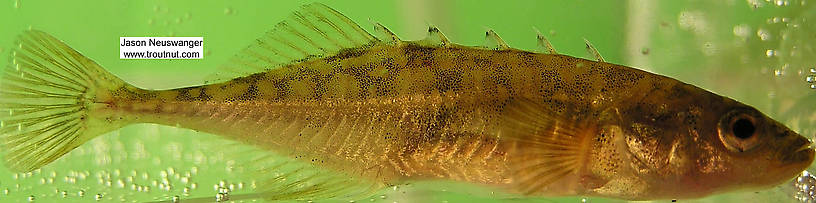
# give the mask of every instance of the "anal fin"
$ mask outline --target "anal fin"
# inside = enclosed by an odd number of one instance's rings
[[[339,200],[346,201],[359,200],[373,195],[387,186],[384,183],[328,168],[320,164],[312,163],[309,158],[300,157],[296,158],[262,149],[235,143],[228,150],[227,156],[234,157],[238,166],[242,166],[241,176],[255,180],[257,189],[250,195],[245,196],[249,198],[258,198],[273,201],[304,200]],[[247,159],[247,154],[254,155]]]

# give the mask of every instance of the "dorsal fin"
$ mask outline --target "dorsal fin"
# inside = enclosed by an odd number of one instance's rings
[[[539,30],[534,27],[533,29],[536,31],[537,35],[537,43],[539,50],[543,51],[549,54],[557,54],[556,50],[554,48],[546,38]]]
[[[403,41],[400,38],[387,28],[378,22],[372,22],[374,21],[370,22],[374,25],[374,30],[378,32],[381,36],[380,40],[386,43],[399,44]]]
[[[379,41],[356,24],[340,13],[320,3],[313,3],[302,6],[299,10],[294,12],[285,20],[279,23],[271,30],[258,39],[251,45],[241,51],[226,64],[219,67],[215,73],[206,78],[208,82],[226,80],[265,71],[312,57],[330,56],[336,54],[341,50],[366,46]]]
[[[428,30],[428,34],[425,39],[416,42],[422,45],[435,46],[440,46],[444,47],[449,45],[451,43],[450,42],[447,38],[437,27],[433,26],[429,26]]]
[[[494,30],[490,29],[488,29],[485,33],[485,42],[484,46],[489,49],[498,50],[505,50],[510,48],[505,42]]]
[[[603,58],[594,46],[586,39],[584,39],[586,46],[586,48],[587,52],[599,62],[604,62],[604,60]]]

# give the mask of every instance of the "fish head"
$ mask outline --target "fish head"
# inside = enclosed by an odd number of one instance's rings
[[[704,167],[709,167],[713,164],[719,164],[725,170],[709,172],[706,176],[715,180],[729,177],[725,181],[730,181],[729,186],[735,189],[749,189],[769,187],[777,185],[794,177],[809,166],[814,158],[814,150],[809,139],[793,131],[784,125],[770,118],[752,107],[736,102],[726,102],[731,104],[713,117],[718,119],[710,123],[709,127],[717,129],[709,134],[712,145],[718,149],[705,154],[710,157],[700,157],[710,160],[715,156],[721,156],[723,160],[702,165],[698,168],[700,173],[709,171]]]
[[[814,161],[814,150],[809,139],[797,133],[752,107],[731,99],[683,83],[664,92],[656,91],[646,96],[640,102],[625,109],[619,109],[623,121],[602,129],[603,133],[613,135],[619,131],[625,138],[620,140],[625,149],[622,157],[633,177],[618,174],[620,181],[626,181],[633,187],[641,187],[641,193],[626,198],[641,200],[647,199],[698,198],[713,194],[732,191],[755,191],[774,186],[790,180],[807,168]],[[608,155],[608,160],[617,160],[614,155]],[[605,164],[613,161],[598,161]]]

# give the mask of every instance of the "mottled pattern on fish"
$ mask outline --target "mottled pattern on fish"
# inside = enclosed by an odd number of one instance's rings
[[[100,89],[89,97],[86,90],[77,90],[81,98],[88,98],[87,110],[98,128],[110,130],[129,123],[155,123],[183,127],[224,136],[263,148],[313,166],[384,186],[419,180],[440,179],[473,183],[524,195],[586,195],[638,199],[692,198],[716,192],[772,185],[792,176],[812,162],[813,153],[807,140],[748,106],[673,79],[606,62],[590,47],[598,62],[557,54],[541,36],[542,46],[551,53],[536,53],[508,48],[493,31],[486,34],[494,47],[472,47],[450,44],[438,30],[430,28],[428,39],[414,42],[402,41],[379,24],[374,25],[386,36],[381,40],[374,39],[337,12],[319,4],[311,4],[291,18],[310,29],[319,37],[309,38],[293,24],[282,23],[263,39],[246,50],[228,68],[240,71],[242,66],[256,70],[253,74],[214,84],[168,90],[142,90],[113,79],[92,61],[87,75],[104,75],[110,83],[82,85],[91,90]],[[41,155],[53,158],[29,164],[24,161],[34,155],[23,154],[8,159],[14,167],[25,170],[41,166],[66,153],[49,151]],[[12,128],[5,127],[7,152],[18,153],[17,146],[30,146],[12,141],[30,134],[14,134]],[[27,121],[9,115],[4,121],[36,126],[46,119]],[[45,73],[44,65],[21,59],[23,65]],[[52,40],[46,33],[33,32],[34,42]],[[0,100],[1,108],[26,109],[6,100]],[[290,33],[299,43],[275,37],[282,32]],[[314,198],[292,191],[291,199]],[[6,78],[19,78],[17,72],[6,69]],[[73,135],[86,140],[100,133]],[[742,122],[751,122],[749,127],[733,127]],[[65,52],[75,57],[82,57],[68,48]],[[739,177],[722,182],[722,176]],[[323,198],[337,197],[329,191]],[[330,28],[319,28],[318,23],[325,23]],[[25,94],[38,94],[22,88]],[[318,189],[330,185],[317,183]],[[16,83],[6,82],[4,88]]]

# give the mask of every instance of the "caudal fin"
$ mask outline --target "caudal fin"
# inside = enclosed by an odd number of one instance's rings
[[[113,121],[101,111],[95,111],[105,107],[104,101],[110,98],[110,90],[127,86],[124,82],[107,72],[100,66],[57,39],[41,31],[30,30],[21,35],[12,53],[11,64],[3,68],[0,77],[0,148],[7,167],[13,170],[25,172],[34,170],[52,162],[87,141],[101,134],[117,129],[124,124],[119,121]]]

